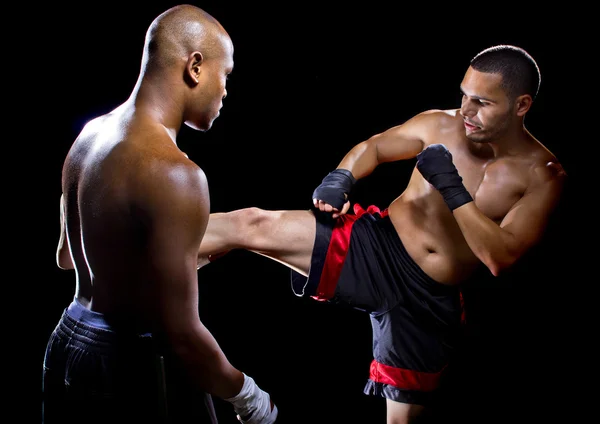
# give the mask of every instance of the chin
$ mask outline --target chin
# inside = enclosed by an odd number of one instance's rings
[[[475,143],[481,143],[481,144],[490,142],[490,139],[483,134],[479,133],[473,133],[469,134],[466,134],[467,139]]]

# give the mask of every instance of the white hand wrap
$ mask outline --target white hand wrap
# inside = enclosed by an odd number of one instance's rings
[[[243,386],[239,394],[231,398],[224,399],[233,405],[235,411],[238,415],[238,420],[245,424],[271,424],[275,422],[278,414],[277,407],[274,405],[271,412],[270,398],[269,394],[260,389],[252,378],[244,374],[244,381]]]

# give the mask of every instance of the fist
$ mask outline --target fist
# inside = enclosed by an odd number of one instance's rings
[[[451,211],[473,200],[471,196],[462,183],[462,178],[459,174],[452,160],[452,155],[443,144],[434,144],[429,146],[417,155],[417,167],[419,171],[428,182],[439,191]]]
[[[417,168],[426,180],[433,184],[432,179],[436,176],[442,174],[456,174],[457,172],[456,168],[452,160],[452,156],[449,150],[442,144],[433,144],[428,146],[421,152],[417,156]]]

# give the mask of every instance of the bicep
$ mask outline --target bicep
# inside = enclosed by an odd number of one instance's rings
[[[564,184],[564,179],[562,175],[551,178],[548,178],[541,182],[536,184],[534,188],[526,192],[522,198],[514,205],[502,221],[500,225],[501,228],[511,234],[514,239],[514,243],[516,255],[520,256],[527,250],[541,240],[548,225],[551,217],[560,199]]]
[[[411,159],[415,157],[424,149],[428,131],[431,131],[431,127],[435,118],[431,113],[423,113],[413,117],[401,125],[395,126],[370,138],[368,142],[374,144],[377,154],[378,162],[380,163]]]

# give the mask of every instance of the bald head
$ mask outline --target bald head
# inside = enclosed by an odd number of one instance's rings
[[[142,67],[145,73],[159,72],[171,67],[195,51],[201,52],[205,60],[220,56],[231,46],[231,41],[225,29],[215,18],[203,10],[193,5],[185,4],[170,8],[155,18],[147,30],[142,61]]]

